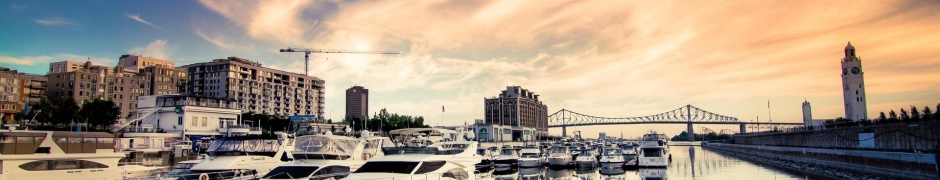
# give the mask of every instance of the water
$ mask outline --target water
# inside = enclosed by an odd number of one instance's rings
[[[698,146],[671,146],[670,152],[673,161],[665,168],[648,169],[644,168],[632,170],[592,168],[550,168],[546,167],[514,169],[505,171],[495,171],[491,173],[498,179],[531,179],[519,177],[537,177],[532,179],[648,179],[718,179],[722,180],[729,179],[808,179],[803,176],[767,167],[705,150]]]

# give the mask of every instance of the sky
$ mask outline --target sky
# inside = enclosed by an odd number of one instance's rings
[[[633,117],[662,113],[688,104],[746,121],[801,122],[801,102],[812,102],[814,119],[844,117],[840,75],[844,47],[850,41],[856,47],[865,72],[869,117],[877,117],[878,112],[914,106],[935,108],[940,101],[940,16],[940,2],[931,0],[915,1],[583,1],[522,0],[514,1],[303,1],[183,1],[37,1],[9,0],[0,2],[0,66],[36,74],[47,74],[50,62],[69,60],[115,66],[119,55],[131,53],[175,61],[178,66],[233,56],[259,61],[265,66],[303,74],[303,54],[277,52],[286,47],[305,48],[402,51],[402,55],[311,54],[311,74],[326,81],[326,118],[341,119],[344,115],[344,90],[356,84],[370,89],[370,112],[384,108],[392,113],[425,116],[431,125],[458,125],[484,118],[483,100],[497,95],[508,86],[521,86],[540,95],[550,114],[563,109],[602,117]],[[633,138],[653,129],[674,136],[685,129],[685,125],[611,125],[573,128],[588,137],[596,137],[599,131]],[[737,126],[705,125],[712,130],[728,129],[737,131]],[[560,135],[560,129],[552,128],[549,133]]]

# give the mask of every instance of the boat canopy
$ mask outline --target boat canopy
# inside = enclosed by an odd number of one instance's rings
[[[302,136],[295,139],[295,148],[293,152],[295,158],[302,159],[347,159],[353,156],[355,149],[359,142],[359,140],[355,138],[342,136],[328,135],[310,135],[306,136]]]
[[[216,139],[209,147],[206,152],[210,155],[226,155],[224,154],[236,155],[255,154],[272,156],[280,150],[281,142],[279,139],[248,138],[247,138],[226,137],[224,138]]]
[[[427,134],[431,135],[448,134],[456,134],[457,132],[453,130],[444,129],[438,128],[406,128],[404,129],[400,129],[389,131],[389,134],[397,136],[400,135],[408,135],[419,132],[430,132]]]

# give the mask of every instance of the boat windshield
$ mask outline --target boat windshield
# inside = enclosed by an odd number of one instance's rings
[[[662,149],[660,148],[644,148],[642,149],[643,155],[643,157],[662,157]]]
[[[593,155],[593,150],[584,150],[580,152],[579,155],[580,156],[586,156]]]
[[[568,149],[565,147],[554,147],[551,149],[551,153],[568,153]]]
[[[216,139],[209,147],[206,152],[211,156],[226,156],[251,155],[264,155],[273,156],[279,151],[281,141],[277,139],[236,139],[222,138],[220,139]]]
[[[477,154],[480,155],[486,155],[487,150],[485,149],[477,149]]]
[[[502,149],[500,153],[500,155],[504,155],[509,156],[515,155],[515,150],[511,149]]]
[[[359,142],[357,139],[345,137],[336,137],[317,135],[313,135],[309,136],[303,136],[296,138],[294,152],[294,157],[300,159],[347,159],[351,157],[355,147]]]
[[[281,166],[272,170],[263,177],[263,179],[296,179],[309,177],[313,172],[320,168],[316,166]]]
[[[622,151],[619,149],[608,149],[604,151],[607,156],[620,156],[622,155]]]
[[[537,158],[539,157],[538,154],[534,153],[522,153],[521,158]]]

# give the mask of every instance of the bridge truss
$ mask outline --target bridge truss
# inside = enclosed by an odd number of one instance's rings
[[[693,132],[692,124],[717,124],[740,125],[741,129],[737,132],[746,132],[746,125],[765,127],[783,125],[787,126],[802,125],[801,123],[748,122],[742,121],[735,117],[719,114],[690,105],[686,105],[672,110],[657,114],[637,117],[605,117],[589,115],[563,109],[548,116],[548,127],[553,128],[561,127],[563,135],[566,135],[566,127],[575,126],[609,125],[626,124],[687,124],[688,128],[687,132]]]

